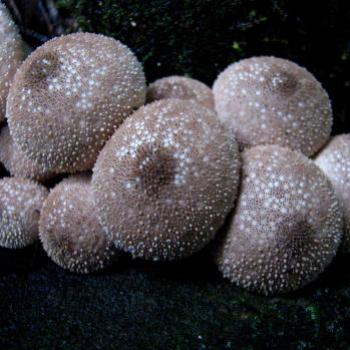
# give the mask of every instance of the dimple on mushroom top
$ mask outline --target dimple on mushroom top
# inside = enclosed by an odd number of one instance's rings
[[[215,106],[219,119],[230,129],[234,131],[239,144],[242,149],[260,145],[275,144],[297,150],[308,156],[315,154],[329,139],[333,120],[330,100],[327,93],[311,73],[291,61],[279,58],[262,56],[244,59],[227,67],[218,77],[214,84],[213,89],[215,101]]]
[[[111,38],[96,34],[86,33],[76,33],[52,39],[34,51],[23,63],[16,75],[8,97],[7,116],[11,134],[15,142],[30,158],[51,171],[60,172],[75,172],[91,169],[102,147],[115,130],[130,113],[144,103],[146,90],[145,78],[142,67],[135,56],[126,46]]]
[[[240,163],[237,143],[218,121],[214,112],[192,101],[176,99],[164,99],[144,106],[127,119],[115,133],[101,152],[94,168],[93,183],[95,202],[100,222],[117,247],[137,257],[155,260],[172,260],[186,257],[200,250],[212,239],[228,213],[233,207],[238,185]]]
[[[227,228],[220,238],[216,252],[216,260],[222,274],[231,281],[249,290],[265,294],[272,294],[291,291],[301,287],[315,279],[325,268],[336,254],[343,235],[343,222],[341,209],[330,182],[313,162],[300,153],[275,145],[270,146],[257,146],[244,151],[242,155],[242,179],[237,203]]]

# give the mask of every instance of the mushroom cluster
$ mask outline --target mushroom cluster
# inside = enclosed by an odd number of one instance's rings
[[[21,249],[39,239],[48,256],[59,266],[75,273],[91,273],[117,262],[123,252],[139,258],[157,261],[179,260],[193,255],[211,242],[215,261],[224,276],[239,286],[258,293],[271,294],[293,291],[314,280],[329,264],[341,245],[344,252],[350,251],[350,135],[337,136],[322,150],[329,139],[332,125],[332,112],[328,95],[313,75],[292,61],[273,57],[254,57],[232,64],[219,75],[212,89],[193,78],[174,76],[162,78],[147,86],[142,65],[128,47],[113,38],[90,33],[77,33],[54,38],[36,49],[25,59],[22,41],[5,7],[0,4],[0,72],[0,118],[6,115],[7,122],[0,131],[0,160],[12,177],[0,179],[0,247]],[[307,158],[319,153],[315,161]]]

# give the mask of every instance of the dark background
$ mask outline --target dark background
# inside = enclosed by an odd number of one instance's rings
[[[315,282],[298,292],[273,298],[266,298],[247,293],[222,279],[211,261],[209,249],[188,260],[179,263],[159,265],[136,261],[126,257],[116,266],[105,273],[88,276],[75,275],[62,270],[49,261],[39,244],[20,251],[0,250],[0,349],[247,349],[350,349],[350,260],[348,256],[338,256],[324,274]],[[185,74],[211,85],[219,72],[235,60],[255,55],[273,55],[290,59],[304,66],[318,78],[330,94],[334,112],[334,133],[349,132],[350,98],[350,2],[346,0],[313,1],[261,0],[185,0],[181,1],[151,0],[147,1],[107,0],[6,0],[23,36],[32,47],[37,46],[54,36],[79,30],[97,32],[115,37],[130,47],[144,64],[148,82],[172,74]]]

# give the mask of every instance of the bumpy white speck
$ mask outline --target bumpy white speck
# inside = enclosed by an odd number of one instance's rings
[[[144,103],[146,91],[145,79],[142,67],[132,52],[118,41],[101,35],[86,33],[77,33],[52,39],[34,51],[24,62],[15,76],[9,95],[7,105],[7,116],[11,134],[16,144],[32,159],[49,171],[62,172],[73,172],[91,169],[101,148],[114,131],[130,113]]]
[[[344,224],[345,228],[342,249],[345,252],[350,252],[350,134],[344,134],[332,138],[330,142],[326,146],[316,157],[315,162],[328,177],[332,184],[338,199],[342,205],[344,214]]]
[[[25,57],[23,42],[19,34],[16,26],[11,18],[9,13],[5,6],[0,1],[0,122],[5,119],[6,100],[13,77],[17,69]]]
[[[200,81],[191,78],[179,76],[168,76],[170,77],[161,78],[150,84],[147,90],[147,102],[149,103],[154,101],[163,99],[168,98],[176,98],[188,100],[192,100],[196,101],[206,107],[214,110],[214,97],[211,89]]]
[[[240,163],[237,145],[232,136],[228,134],[217,119],[214,112],[192,101],[176,99],[164,99],[147,105],[136,112],[118,129],[101,152],[94,168],[93,183],[95,201],[99,219],[109,237],[115,242],[116,246],[136,257],[157,260],[168,260],[179,259],[190,255],[199,250],[211,240],[233,206],[238,184]]]
[[[86,175],[76,175],[64,180],[53,189],[44,203],[40,219],[40,236],[44,249],[52,260],[60,266],[73,272],[82,273],[89,273],[95,271],[100,270],[109,265],[115,260],[117,252],[112,242],[108,240],[97,220],[90,183],[90,176]]]
[[[28,158],[24,152],[14,143],[10,134],[8,126],[4,126],[0,132],[0,161],[4,166],[8,170],[12,176],[16,177],[27,178],[33,179],[39,181],[44,181],[55,176],[54,172],[47,171],[41,166],[34,161]]]
[[[229,128],[233,130],[241,148],[245,148],[265,144],[276,144],[300,151],[309,156],[315,154],[326,142],[329,138],[332,125],[332,113],[330,101],[326,92],[312,74],[303,68],[288,60],[272,57],[254,57],[237,62],[231,65],[220,74],[214,84],[213,89],[215,100],[215,106],[219,119]]]
[[[28,179],[14,178],[4,178],[0,180],[0,246],[7,248],[17,249],[25,247],[31,244],[38,239],[38,222],[42,205],[48,193],[46,188]]]
[[[237,204],[232,217],[217,247],[216,258],[219,268],[225,277],[238,285],[250,290],[265,294],[272,294],[294,290],[312,281],[324,270],[336,253],[342,237],[342,212],[330,182],[315,164],[300,153],[278,146],[257,146],[243,152],[243,160],[242,179]]]

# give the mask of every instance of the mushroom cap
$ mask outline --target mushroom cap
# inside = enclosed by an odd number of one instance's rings
[[[0,74],[0,122],[5,120],[6,100],[13,77],[17,69],[25,57],[25,52],[23,43],[16,26],[11,17],[6,7],[0,1]]]
[[[325,268],[335,255],[342,237],[342,216],[340,206],[329,181],[313,162],[300,153],[275,145],[273,146],[259,146],[246,150],[242,154],[242,179],[237,203],[231,220],[216,250],[216,259],[219,269],[225,277],[238,285],[255,292],[270,294],[292,291],[314,280]]]
[[[337,197],[343,208],[344,218],[344,235],[342,245],[342,250],[347,253],[350,252],[350,134],[343,134],[332,138],[325,148],[318,154],[315,160],[316,165],[319,166],[331,182],[335,191]]]
[[[50,258],[58,265],[73,272],[82,273],[88,273],[100,270],[109,265],[115,260],[116,254],[116,250],[112,242],[108,240],[97,220],[96,211],[93,202],[93,198],[91,186],[90,176],[84,175],[75,175],[62,181],[52,190],[44,203],[41,214],[39,224],[40,238],[44,248]]]
[[[6,124],[0,131],[0,161],[4,166],[8,170],[12,176],[23,178],[28,178],[39,181],[44,181],[49,179],[55,176],[55,174],[51,172],[47,171],[41,166],[34,161],[27,157],[27,156],[13,141],[9,129]]]
[[[16,249],[25,247],[35,242],[38,238],[38,222],[42,205],[48,193],[47,189],[43,186],[29,179],[13,178],[4,178],[0,180],[0,246],[7,248]]]
[[[213,89],[215,101],[215,106],[219,119],[229,128],[233,130],[237,138],[240,148],[247,148],[259,145],[275,144],[297,150],[308,156],[313,155],[326,143],[330,136],[332,124],[332,113],[330,101],[326,92],[312,74],[305,69],[290,61],[283,59],[263,56],[245,59],[231,65],[220,74],[214,84]]]
[[[191,78],[180,76],[168,76],[170,77],[161,78],[150,84],[147,90],[147,103],[152,102],[158,100],[169,98],[176,98],[188,100],[192,100],[196,101],[206,107],[214,110],[214,97],[212,91],[208,86],[201,82],[197,80]]]
[[[73,172],[91,169],[101,148],[114,131],[133,110],[144,103],[146,90],[145,79],[142,67],[132,52],[118,41],[101,35],[86,33],[78,33],[54,38],[35,50],[23,63],[17,72],[10,90],[7,105],[7,114],[11,135],[16,143],[30,158],[50,171],[61,172]]]
[[[211,240],[233,206],[239,180],[239,170],[240,164],[238,147],[235,141],[216,118],[215,112],[193,101],[176,99],[164,99],[142,107],[126,120],[108,142],[100,154],[96,163],[92,181],[97,212],[100,222],[117,247],[137,257],[155,260],[172,260],[186,257],[198,251]]]

